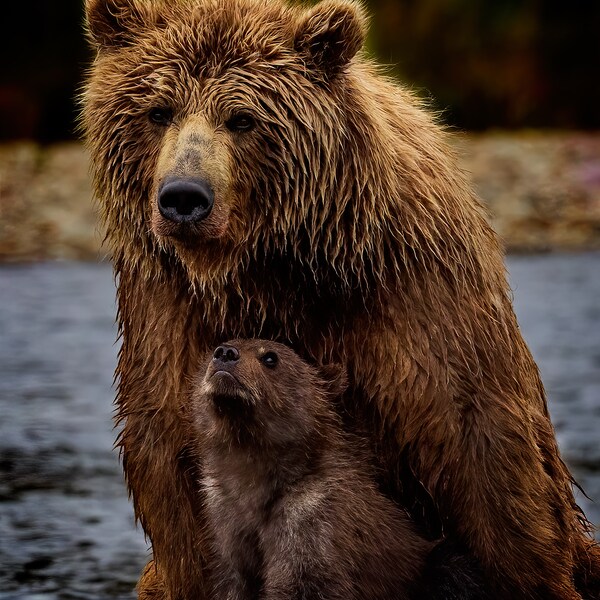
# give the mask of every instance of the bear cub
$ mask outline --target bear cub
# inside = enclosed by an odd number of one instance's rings
[[[202,472],[201,484],[205,499],[207,519],[215,554],[214,578],[216,599],[314,600],[397,600],[421,598],[468,598],[483,597],[469,592],[476,587],[467,575],[454,591],[450,580],[437,587],[437,593],[428,588],[440,573],[425,577],[429,554],[439,552],[435,545],[421,537],[406,514],[377,490],[358,441],[344,433],[331,401],[343,392],[343,377],[329,369],[311,367],[285,345],[262,340],[233,340],[216,348],[194,385],[192,408]],[[457,571],[466,572],[462,564]]]

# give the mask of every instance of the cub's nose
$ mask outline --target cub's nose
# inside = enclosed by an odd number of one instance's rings
[[[158,198],[158,205],[161,215],[168,220],[179,223],[193,223],[201,221],[209,215],[214,203],[214,194],[210,186],[203,180],[192,178],[167,179],[159,189]]]
[[[213,363],[234,363],[238,361],[240,357],[240,353],[238,349],[232,346],[227,346],[224,345],[217,347],[213,354]]]

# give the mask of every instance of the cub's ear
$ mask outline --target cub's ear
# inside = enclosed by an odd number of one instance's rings
[[[335,75],[351,60],[362,47],[365,41],[367,26],[367,19],[361,7],[357,4],[341,0],[324,0],[301,16],[296,29],[294,42],[295,48],[304,58],[308,63],[321,70],[327,76]]]
[[[134,32],[146,23],[148,18],[143,6],[135,0],[85,0],[86,25],[88,33],[93,43],[100,48],[116,47],[125,45]]]
[[[327,392],[330,396],[336,398],[340,396],[344,393],[348,386],[347,374],[345,369],[340,363],[333,363],[319,366],[318,370],[321,378],[325,384]]]

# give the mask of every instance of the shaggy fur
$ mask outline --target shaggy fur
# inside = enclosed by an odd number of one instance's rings
[[[357,441],[343,436],[339,420],[330,407],[330,399],[339,392],[284,345],[262,340],[235,340],[218,347],[222,352],[238,350],[239,360],[210,359],[201,371],[194,394],[193,410],[199,438],[198,444],[207,519],[216,550],[215,599],[229,600],[288,600],[299,597],[308,600],[400,600],[417,597],[417,583],[432,545],[418,535],[408,516],[377,490],[366,463],[357,448]],[[265,356],[278,362],[270,366],[263,363]]]
[[[343,362],[350,378],[345,407],[347,425],[368,431],[382,469],[381,487],[436,536],[440,534],[466,548],[480,562],[502,598],[575,599],[599,597],[600,555],[572,493],[572,477],[560,459],[539,374],[516,324],[498,242],[437,125],[408,92],[384,77],[359,53],[367,25],[360,7],[342,0],[325,0],[312,8],[288,7],[274,0],[86,0],[89,34],[98,51],[85,92],[83,120],[118,281],[119,318],[123,339],[118,368],[118,406],[124,466],[138,516],[153,543],[155,558],[171,599],[203,597],[205,565],[204,517],[194,484],[198,477],[191,457],[186,383],[205,352],[227,338],[259,337],[286,342],[306,360]],[[156,209],[159,184],[173,176],[193,176],[211,184],[215,205],[206,220],[193,225],[168,222]],[[243,132],[230,125],[241,117],[255,126]]]

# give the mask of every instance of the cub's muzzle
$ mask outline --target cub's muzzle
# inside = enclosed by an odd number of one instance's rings
[[[161,214],[165,219],[178,223],[195,223],[204,220],[210,213],[214,204],[214,193],[208,183],[202,180],[194,178],[166,179],[160,187],[158,194],[158,207]]]

